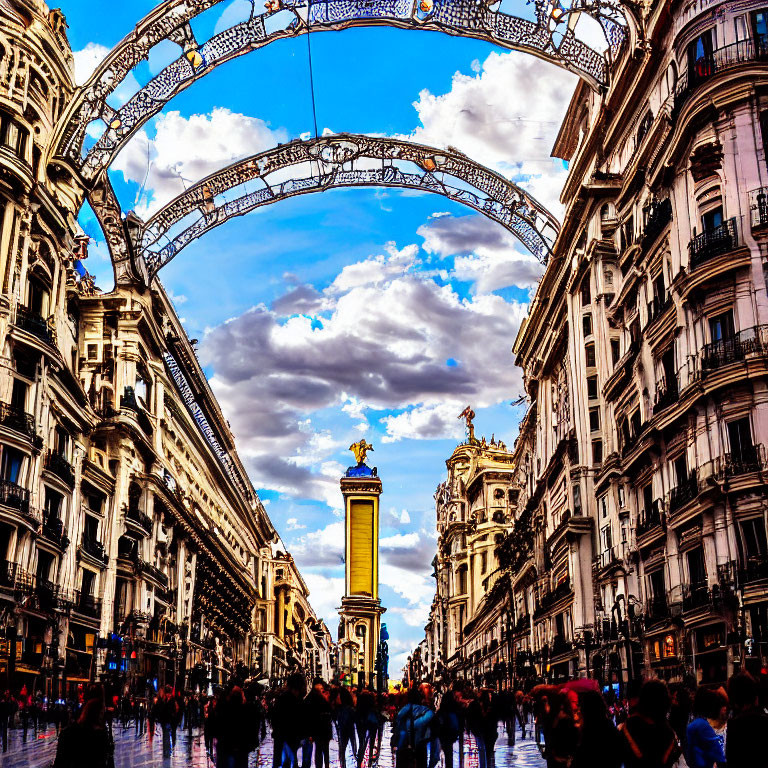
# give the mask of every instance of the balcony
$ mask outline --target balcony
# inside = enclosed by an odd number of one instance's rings
[[[678,401],[679,394],[679,390],[676,378],[667,379],[666,377],[662,377],[656,385],[655,401],[653,410],[654,416]]]
[[[71,464],[60,454],[54,451],[47,451],[45,462],[45,468],[58,477],[71,488],[74,488],[75,482],[74,470]]]
[[[670,198],[652,203],[645,209],[646,218],[645,225],[642,236],[642,246],[643,250],[647,250],[658,238],[661,233],[672,220],[672,206]]]
[[[53,516],[48,516],[44,518],[41,530],[42,535],[61,549],[64,550],[69,546],[69,539],[67,534],[67,530],[60,518]]]
[[[140,528],[142,533],[146,535],[151,535],[153,527],[153,523],[151,518],[137,507],[130,506],[126,508],[124,513],[126,521],[134,524]]]
[[[735,217],[726,221],[721,225],[693,237],[689,244],[689,262],[692,270],[712,259],[732,251],[739,247],[739,242],[736,221]]]
[[[750,355],[768,355],[768,325],[759,325],[747,328],[727,338],[705,345],[700,354],[700,364],[701,374],[704,378],[708,373],[728,365],[743,361]]]
[[[101,615],[101,600],[91,595],[85,595],[78,591],[74,603],[74,610],[84,616],[95,619],[99,619]]]
[[[764,555],[751,556],[746,559],[746,564],[744,568],[739,571],[739,579],[742,585],[750,584],[757,581],[768,580],[768,556]]]
[[[554,636],[551,651],[551,656],[557,656],[571,652],[573,649],[573,642],[566,640],[564,636],[559,634]]]
[[[0,504],[18,511],[25,515],[29,514],[29,504],[30,494],[29,490],[9,481],[0,481]]]
[[[682,606],[683,612],[687,612],[696,610],[700,608],[710,606],[712,602],[712,593],[705,582],[684,585]]]
[[[655,296],[648,304],[648,326],[665,313],[673,304],[672,298],[670,294],[663,297]]]
[[[105,551],[104,544],[83,534],[81,540],[80,551],[97,561],[106,565],[109,561],[109,557]]]
[[[663,527],[664,521],[659,502],[657,499],[653,504],[650,510],[644,511],[639,517],[636,533],[638,538],[645,535],[657,527]]]
[[[597,563],[596,563],[599,570],[604,570],[621,563],[621,556],[620,558],[618,547],[612,546],[600,553],[600,554],[596,559]]]
[[[768,59],[768,37],[761,36],[756,39],[752,38],[740,41],[720,48],[714,51],[710,55],[698,59],[694,65],[681,74],[674,97],[673,114],[674,118],[695,89],[700,85],[719,73],[732,68],[741,64]]]
[[[716,474],[719,480],[759,472],[767,468],[765,447],[761,444],[751,446],[744,446],[741,451],[723,454],[716,462]]]
[[[749,198],[751,214],[751,225],[753,230],[768,226],[768,188],[763,187],[749,192]]]
[[[136,564],[136,570],[137,574],[144,575],[158,583],[163,589],[167,589],[168,585],[168,577],[157,567],[141,559],[137,559]]]
[[[517,621],[514,629],[514,633],[519,634],[526,632],[530,629],[531,619],[530,614],[524,614],[519,617]]]
[[[561,600],[573,594],[573,589],[568,582],[564,582],[554,590],[546,592],[541,596],[534,612],[534,617],[537,618],[543,615],[553,606]]]
[[[21,409],[17,407],[4,402],[0,402],[0,426],[4,427],[32,438],[36,437],[35,426],[35,422],[33,416],[25,412]]]
[[[148,436],[152,436],[153,427],[150,419],[146,411],[140,404],[136,398],[134,388],[126,386],[123,394],[120,399],[120,408],[133,412],[141,428]]]
[[[671,616],[669,607],[665,595],[657,597],[653,597],[646,603],[645,617],[646,625],[648,626],[668,620]]]
[[[699,492],[699,488],[698,479],[696,473],[692,472],[688,477],[679,482],[677,486],[670,491],[668,501],[670,515],[676,512],[689,502],[696,498]]]
[[[18,305],[16,311],[15,325],[19,328],[33,335],[50,346],[55,347],[57,339],[55,329],[51,321],[48,321],[41,316],[32,312],[26,307],[22,305]]]

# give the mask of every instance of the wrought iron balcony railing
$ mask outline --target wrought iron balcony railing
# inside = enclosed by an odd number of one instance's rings
[[[656,386],[655,402],[653,411],[655,415],[671,405],[678,401],[679,392],[676,378],[667,379],[666,377],[662,377]]]
[[[685,478],[674,488],[669,492],[669,510],[671,515],[680,509],[686,504],[696,498],[699,492],[699,485],[696,473],[692,472]]]
[[[664,521],[659,501],[654,501],[650,510],[646,510],[639,516],[639,520],[637,526],[637,536],[641,536],[649,532],[658,526],[663,526]]]
[[[645,617],[646,623],[649,624],[660,622],[670,618],[670,612],[668,603],[665,595],[657,597],[653,597],[646,603]]]
[[[98,560],[108,564],[109,558],[105,551],[104,544],[83,534],[81,541],[81,550],[97,560]]]
[[[768,355],[768,325],[759,325],[744,329],[727,338],[722,339],[704,346],[700,354],[700,369],[703,377],[712,371],[730,364],[743,361],[748,355]]]
[[[711,604],[712,600],[712,594],[706,583],[707,582],[695,583],[685,586],[683,590],[683,611],[691,611]]]
[[[101,612],[101,600],[91,595],[82,594],[79,590],[76,594],[76,599],[74,605],[74,610],[83,615],[96,619],[100,618]]]
[[[138,524],[147,534],[151,534],[153,526],[152,519],[145,513],[141,511],[138,507],[129,506],[125,510],[125,518]]]
[[[35,422],[32,415],[15,406],[4,402],[0,402],[0,425],[12,430],[26,435],[31,438],[35,437]]]
[[[768,226],[768,188],[763,187],[750,192],[749,197],[751,213],[751,225],[753,229],[761,227]]]
[[[739,575],[740,581],[742,585],[764,580],[768,580],[768,555],[764,555],[750,556],[746,558],[745,567],[740,570]]]
[[[54,451],[49,451],[46,455],[45,466],[48,470],[57,476],[72,488],[75,484],[74,469],[70,463],[60,454]]]
[[[749,38],[720,48],[707,55],[696,60],[693,65],[681,74],[674,98],[673,115],[677,114],[694,90],[712,77],[721,72],[744,63],[768,60],[768,36],[761,35],[756,38]]]
[[[140,574],[145,574],[154,579],[165,589],[168,587],[168,577],[158,568],[152,564],[139,558],[136,562],[136,571]]]
[[[25,514],[29,514],[29,509],[30,491],[16,484],[9,481],[0,481],[0,504],[17,510]]]
[[[652,323],[672,306],[672,298],[670,294],[662,297],[656,296],[648,303],[648,324]]]
[[[721,480],[751,473],[759,472],[767,468],[765,447],[761,444],[749,446],[744,446],[740,451],[723,454],[716,462],[717,469],[716,474]]]
[[[689,244],[689,254],[690,268],[694,269],[705,262],[734,250],[739,247],[739,242],[736,217],[727,220],[719,226],[703,232],[693,237]]]
[[[16,311],[15,325],[21,329],[30,333],[51,346],[56,346],[56,333],[52,322],[35,313],[31,312],[28,308],[22,305],[18,305]]]
[[[41,531],[44,536],[58,546],[64,551],[69,545],[69,540],[66,527],[60,518],[53,516],[48,516],[44,518]]]
[[[672,206],[670,197],[653,203],[646,209],[646,214],[645,225],[642,237],[642,245],[643,249],[649,248],[656,240],[661,233],[672,220]]]

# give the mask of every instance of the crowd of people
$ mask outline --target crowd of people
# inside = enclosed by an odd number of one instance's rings
[[[330,768],[331,742],[337,740],[340,768],[376,766],[382,749],[390,749],[396,768],[435,768],[442,761],[446,768],[462,768],[470,743],[476,751],[479,768],[493,768],[499,732],[506,732],[507,744],[514,744],[516,737],[535,740],[549,768],[768,768],[768,678],[739,673],[723,687],[672,685],[654,679],[629,687],[626,698],[618,700],[610,689],[604,695],[593,680],[579,679],[558,686],[540,685],[528,691],[476,689],[459,681],[437,691],[428,682],[381,694],[364,687],[350,688],[315,679],[309,688],[303,674],[290,675],[283,687],[265,688],[257,683],[234,684],[212,696],[183,695],[166,685],[149,701],[132,697],[108,699],[101,684],[89,685],[77,702],[60,702],[49,709],[30,696],[0,695],[0,727],[5,750],[9,723],[17,711],[25,731],[47,720],[60,730],[54,768],[111,768],[114,764],[114,733],[117,728],[153,740],[159,732],[165,759],[172,755],[179,729],[202,730],[205,748],[218,768],[246,768],[249,756],[272,731],[272,768],[313,768]]]

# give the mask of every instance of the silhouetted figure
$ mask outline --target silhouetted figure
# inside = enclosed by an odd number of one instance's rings
[[[99,696],[99,690],[89,691],[87,699],[76,722],[64,729],[59,736],[56,757],[52,768],[108,768],[112,761],[114,744],[107,728],[105,718],[106,708],[102,689]]]

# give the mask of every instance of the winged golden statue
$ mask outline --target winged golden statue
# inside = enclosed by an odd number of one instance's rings
[[[353,444],[348,449],[354,453],[358,465],[364,464],[368,453],[374,451],[372,444],[367,443],[365,439]]]

